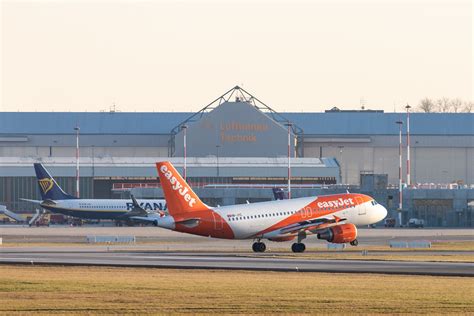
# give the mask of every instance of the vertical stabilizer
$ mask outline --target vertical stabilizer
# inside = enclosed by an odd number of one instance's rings
[[[193,191],[170,162],[166,161],[164,162],[160,162],[156,164],[158,173],[168,208],[168,210],[171,215],[180,214],[196,211],[210,210],[199,198]]]
[[[40,190],[41,196],[43,200],[58,200],[75,199],[77,198],[64,192],[54,179],[44,167],[41,163],[35,163],[34,166],[38,183]]]

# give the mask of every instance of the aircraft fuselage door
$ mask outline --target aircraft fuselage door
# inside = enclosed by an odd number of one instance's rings
[[[355,198],[357,203],[358,215],[366,215],[366,206],[363,201],[360,197],[357,197]]]

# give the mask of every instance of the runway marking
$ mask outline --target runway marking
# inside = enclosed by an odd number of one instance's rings
[[[229,253],[169,252],[139,252],[129,251],[107,252],[83,251],[81,252],[26,252],[20,253],[12,252],[8,254],[0,252],[0,264],[25,264],[78,265],[129,267],[167,268],[190,269],[218,269],[268,271],[296,271],[297,266],[299,272],[354,273],[368,273],[453,276],[474,276],[474,263],[423,262],[399,261],[362,260],[319,259],[295,257],[291,258],[283,258],[273,255],[256,255],[252,253]]]

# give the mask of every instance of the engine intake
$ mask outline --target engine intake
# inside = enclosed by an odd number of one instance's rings
[[[357,228],[352,224],[348,223],[327,228],[320,232],[317,236],[318,239],[326,240],[326,241],[334,243],[347,243],[351,242],[357,238]]]

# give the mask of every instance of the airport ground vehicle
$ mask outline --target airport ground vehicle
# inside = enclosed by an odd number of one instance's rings
[[[138,219],[152,221],[156,226],[186,233],[217,238],[230,239],[254,239],[252,249],[256,252],[264,252],[266,247],[262,240],[266,239],[277,242],[290,241],[296,239],[291,248],[293,252],[301,252],[305,251],[305,244],[301,242],[309,235],[315,234],[320,239],[335,243],[349,243],[354,246],[358,245],[356,225],[369,225],[383,220],[387,214],[387,210],[368,195],[350,193],[282,200],[247,204],[216,207],[211,207],[203,203],[179,174],[170,162],[157,162],[157,170],[168,207],[168,215],[159,218],[151,215],[144,217],[135,217]]]
[[[67,218],[62,214],[51,214],[50,217],[50,224],[54,224],[52,225],[59,224],[66,224],[67,222]]]
[[[126,220],[133,216],[139,215],[146,216],[149,212],[154,213],[158,212],[161,213],[166,210],[166,203],[164,199],[142,200],[136,202],[141,206],[140,210],[134,207],[135,203],[132,199],[80,199],[64,192],[54,179],[44,167],[41,163],[35,163],[34,165],[42,200],[21,199],[38,204],[43,208],[52,212],[83,219],[101,219]]]
[[[424,226],[424,220],[415,218],[410,218],[408,222],[408,227],[413,228],[423,228]]]
[[[51,214],[44,212],[46,213],[42,213],[39,217],[34,223],[34,225],[38,227],[41,226],[50,226],[50,218]]]
[[[395,227],[396,223],[396,222],[395,218],[386,218],[384,222],[384,227],[391,228]]]

